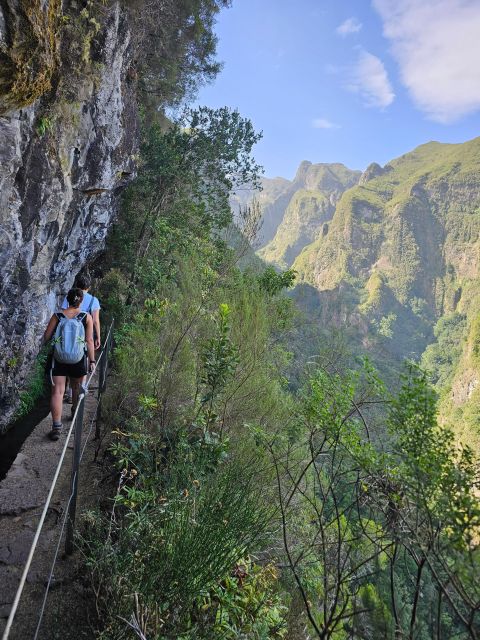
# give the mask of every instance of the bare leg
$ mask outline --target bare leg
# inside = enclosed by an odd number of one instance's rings
[[[65,389],[66,377],[64,376],[53,376],[54,386],[52,386],[51,399],[51,407],[52,419],[54,423],[60,423],[61,421],[62,415],[63,397]]]
[[[66,380],[65,393],[64,399],[67,403],[71,403],[72,399],[72,392],[71,387],[70,380],[67,376]]]
[[[78,400],[80,389],[81,384],[84,378],[80,378],[70,378],[70,381],[72,389],[72,410],[73,412],[76,408],[78,401]]]

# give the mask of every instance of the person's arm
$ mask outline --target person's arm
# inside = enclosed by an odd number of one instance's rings
[[[90,369],[92,372],[95,367],[95,354],[93,336],[93,322],[91,316],[87,314],[86,319],[86,339],[87,351],[90,364]]]
[[[50,319],[46,329],[43,336],[43,340],[42,344],[45,345],[51,338],[55,330],[58,323],[58,319],[54,313]]]
[[[95,349],[99,349],[101,345],[100,321],[99,317],[100,311],[100,309],[99,308],[92,311],[93,325],[96,333],[95,338],[94,345]]]

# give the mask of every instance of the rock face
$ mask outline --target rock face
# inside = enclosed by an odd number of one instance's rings
[[[375,178],[384,174],[391,167],[382,168],[377,162],[372,162],[363,173],[358,184],[363,185]]]
[[[342,193],[327,228],[319,224],[316,237],[295,260],[292,267],[298,272],[297,281],[313,287],[321,298],[319,305],[328,310],[333,324],[337,324],[335,307],[347,310],[341,324],[360,327],[360,341],[377,344],[383,360],[397,365],[406,357],[423,361],[442,395],[440,410],[442,419],[456,429],[457,433],[476,446],[480,443],[480,261],[480,137],[462,144],[428,143],[390,162],[383,169],[374,163],[367,169],[358,185]],[[459,327],[456,340],[448,335],[455,326]]]
[[[344,191],[357,184],[361,172],[351,170],[339,163],[328,164],[324,163],[313,164],[304,160],[300,165],[291,187],[282,198],[276,200],[277,209],[283,203],[283,213],[282,218],[270,242],[259,251],[259,255],[268,262],[274,263],[281,268],[290,267],[303,248],[308,245],[317,238],[319,234],[324,232],[324,224],[331,220],[337,203]]]
[[[339,163],[314,163],[305,160],[301,162],[292,181],[281,177],[271,178],[261,178],[262,191],[256,192],[247,189],[238,191],[231,196],[232,209],[235,215],[239,209],[249,205],[253,199],[257,201],[262,213],[262,225],[258,239],[258,243],[265,255],[261,254],[264,259],[275,263],[283,267],[291,263],[305,245],[312,241],[316,236],[316,227],[322,222],[331,218],[340,195],[347,189],[358,182],[362,172],[351,170]],[[306,199],[304,201],[300,195],[301,190]]]
[[[57,66],[49,89],[29,105],[3,112],[0,119],[0,431],[5,428],[13,416],[19,392],[28,386],[28,376],[38,352],[46,322],[56,307],[58,297],[67,291],[79,270],[101,251],[109,227],[115,215],[118,194],[134,174],[138,137],[135,103],[135,75],[131,70],[132,46],[127,20],[118,2],[103,10],[101,23],[72,2],[64,4],[63,24],[56,33],[58,56]],[[19,37],[15,32],[27,3],[16,0],[0,0],[0,58],[4,59],[9,46]],[[38,9],[49,13],[49,2],[41,2]],[[11,103],[11,96],[0,101],[3,107]],[[9,90],[1,82],[0,90]]]

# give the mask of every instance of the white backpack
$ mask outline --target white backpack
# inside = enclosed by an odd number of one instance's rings
[[[54,358],[57,362],[67,364],[74,364],[79,362],[85,354],[86,349],[85,328],[83,322],[87,314],[82,312],[73,318],[67,318],[64,314],[60,313],[55,314],[58,320],[58,324],[52,341],[54,346]]]

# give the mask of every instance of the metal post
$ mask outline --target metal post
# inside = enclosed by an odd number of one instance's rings
[[[106,380],[108,373],[108,360],[112,342],[112,334],[113,320],[107,335],[107,336],[102,353],[99,370],[97,393],[97,402],[96,423],[95,438],[97,441],[100,437],[100,427],[102,408],[102,394],[104,393],[106,386]]]
[[[78,409],[75,420],[74,435],[73,461],[71,479],[71,498],[68,512],[68,516],[65,547],[65,553],[70,556],[73,552],[73,544],[75,521],[78,484],[79,470],[81,450],[82,430],[84,413],[85,394],[83,393],[79,396],[79,401]]]
[[[103,385],[103,381],[105,377],[106,373],[106,358],[108,354],[108,336],[102,354],[100,362],[99,373],[98,377],[97,398],[96,426],[95,431],[95,439],[99,439],[100,437],[101,404],[101,397],[104,390]]]
[[[98,383],[98,397],[99,399],[104,389],[104,381],[106,373],[106,365],[108,350],[108,338],[105,344],[103,356],[101,359],[100,364]]]
[[[110,328],[105,347],[105,354],[103,372],[102,382],[102,386],[101,391],[104,392],[106,388],[106,380],[108,372],[108,367],[109,355],[111,347],[111,337],[112,333]]]

